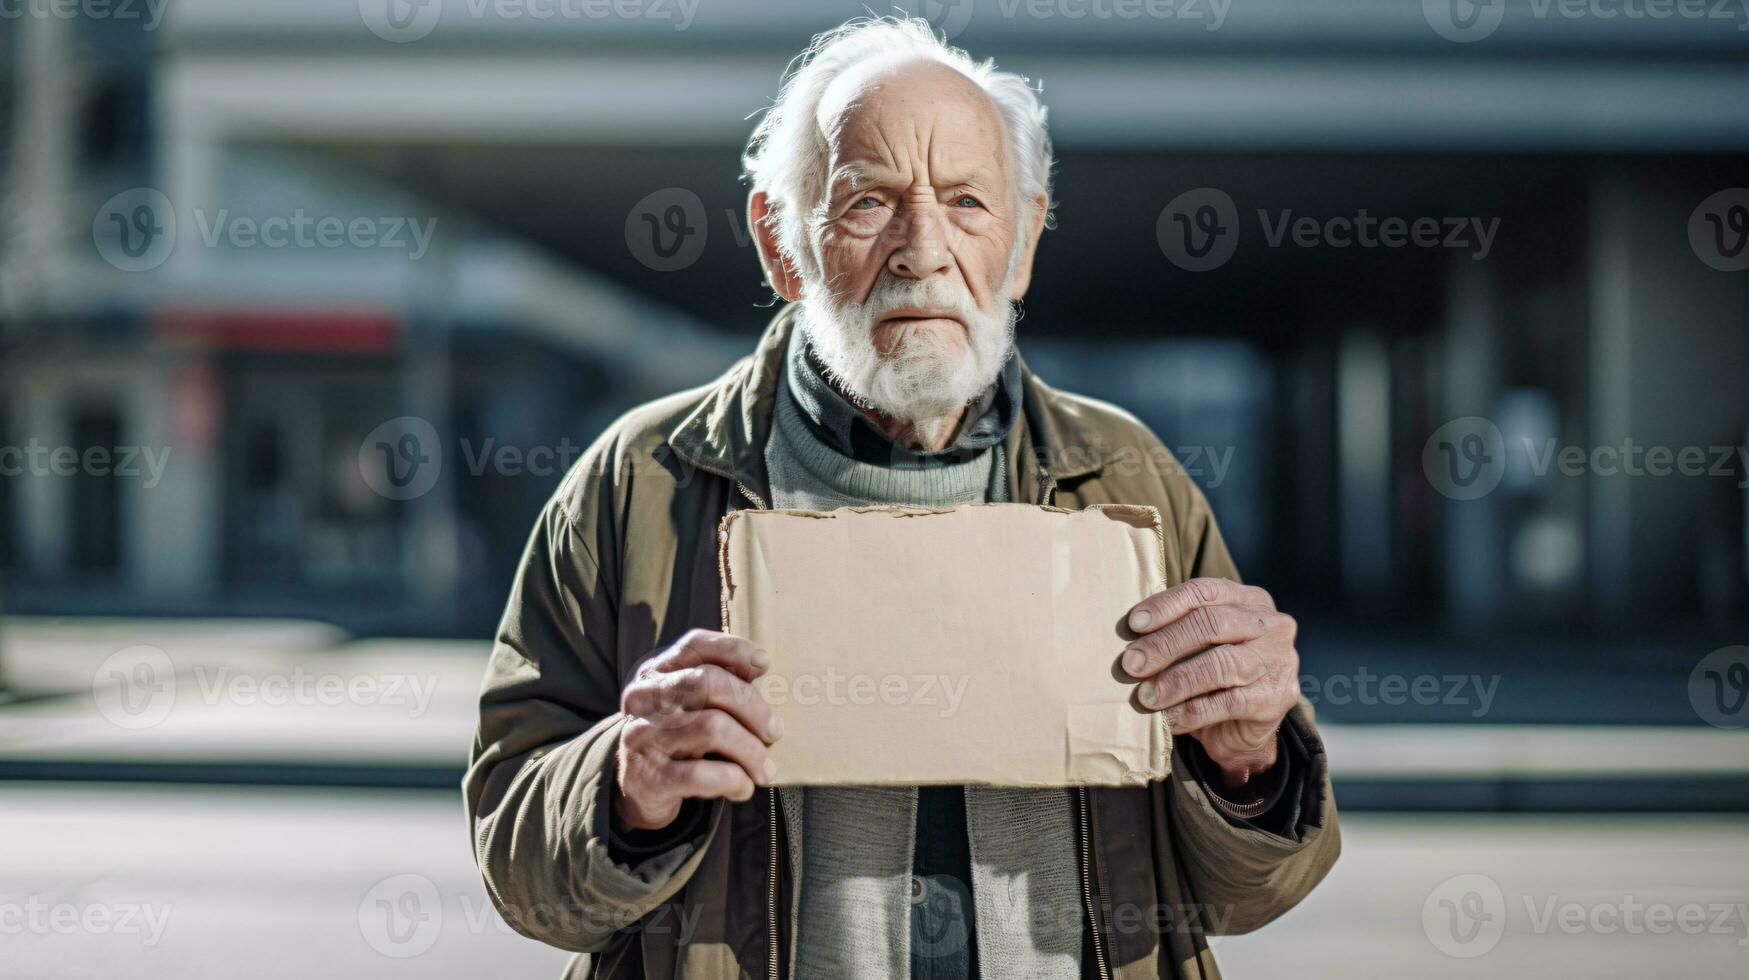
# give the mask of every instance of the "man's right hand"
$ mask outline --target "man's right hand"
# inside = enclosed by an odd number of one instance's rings
[[[782,735],[782,722],[751,683],[769,667],[769,655],[749,640],[719,632],[695,628],[644,663],[622,694],[621,707],[626,719],[618,747],[616,819],[623,828],[655,830],[672,823],[686,798],[750,800],[756,786],[768,785],[776,773],[766,748]]]

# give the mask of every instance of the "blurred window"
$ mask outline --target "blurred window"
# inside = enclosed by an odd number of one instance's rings
[[[117,480],[107,466],[86,465],[93,450],[107,451],[110,461],[116,459],[120,425],[118,414],[113,405],[83,409],[74,416],[72,424],[73,444],[79,459],[71,490],[72,567],[82,573],[112,573],[119,564],[120,507]]]

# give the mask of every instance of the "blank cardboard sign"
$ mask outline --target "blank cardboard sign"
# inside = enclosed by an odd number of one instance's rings
[[[771,749],[779,784],[976,784],[1014,786],[1132,785],[1168,776],[1170,739],[1163,714],[1141,710],[1117,661],[1130,638],[1125,615],[1136,602],[1164,587],[1160,515],[1152,507],[1106,506],[1074,511],[1020,504],[987,504],[943,510],[873,507],[825,511],[736,511],[723,520],[720,537],[724,630],[756,641],[773,656],[771,668],[755,684],[785,722],[785,735]]]

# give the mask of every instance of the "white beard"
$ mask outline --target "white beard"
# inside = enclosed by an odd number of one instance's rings
[[[983,312],[963,287],[941,277],[928,280],[902,279],[883,275],[865,303],[838,303],[810,289],[800,302],[800,324],[832,380],[857,404],[922,431],[934,430],[949,421],[957,421],[957,413],[995,382],[1013,347],[1015,312],[1006,287],[998,298],[998,313]],[[900,341],[897,349],[883,356],[874,343],[874,326],[883,315],[904,307],[952,310],[967,327],[967,345],[963,350],[934,331],[914,332]]]

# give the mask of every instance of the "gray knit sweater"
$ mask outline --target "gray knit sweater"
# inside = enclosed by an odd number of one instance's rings
[[[785,789],[778,794],[790,829],[790,861],[799,873],[791,975],[800,977],[891,978],[909,974],[911,877],[917,803],[915,787],[814,787]],[[978,959],[984,976],[1072,980],[1080,976],[1082,929],[1072,810],[1064,790],[967,787],[966,800]],[[943,506],[1007,499],[999,442],[963,461],[930,466],[882,466],[851,457],[816,433],[787,380],[778,386],[772,435],[764,455],[776,508],[819,509],[868,504]],[[807,401],[820,396],[821,386],[797,373],[814,370],[801,354],[805,337],[799,329],[792,339],[787,374],[808,386]]]

